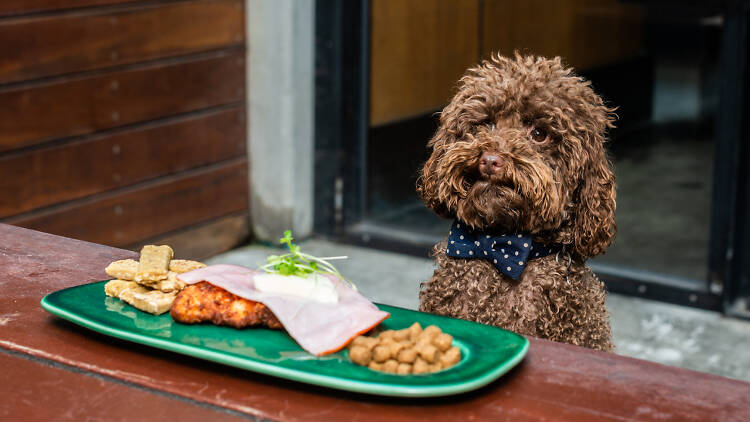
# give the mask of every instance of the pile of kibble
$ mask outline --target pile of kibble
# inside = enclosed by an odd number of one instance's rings
[[[412,374],[421,374],[439,371],[455,365],[461,360],[461,353],[459,348],[452,345],[453,338],[450,334],[443,333],[439,327],[432,325],[422,329],[419,323],[415,323],[408,328],[400,330],[387,330],[380,333],[377,337],[363,336],[356,337],[349,346],[349,356],[352,362],[375,370],[403,375]]]

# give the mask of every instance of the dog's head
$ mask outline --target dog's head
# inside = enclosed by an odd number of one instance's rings
[[[419,175],[418,191],[428,206],[441,216],[460,219],[476,229],[494,232],[527,233],[567,245],[572,253],[583,258],[599,255],[611,244],[615,234],[615,180],[604,147],[606,131],[614,125],[613,109],[607,107],[587,82],[562,65],[559,58],[523,57],[517,54],[514,58],[495,57],[467,71],[458,84],[458,92],[441,113],[439,129],[428,144],[433,151]]]

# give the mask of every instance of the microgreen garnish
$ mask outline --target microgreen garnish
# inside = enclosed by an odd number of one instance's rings
[[[292,275],[304,278],[314,273],[334,275],[343,280],[356,290],[356,286],[350,281],[343,277],[335,267],[327,261],[347,258],[347,256],[325,257],[317,257],[304,253],[300,251],[300,246],[293,243],[293,238],[290,230],[285,230],[284,237],[279,240],[281,245],[286,245],[290,252],[282,255],[272,255],[267,258],[267,263],[259,267],[267,273],[273,273],[288,276]]]

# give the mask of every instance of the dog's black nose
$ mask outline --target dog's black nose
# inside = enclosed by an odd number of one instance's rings
[[[480,173],[488,177],[497,174],[501,168],[502,162],[499,156],[490,153],[484,152],[480,158],[479,167]]]

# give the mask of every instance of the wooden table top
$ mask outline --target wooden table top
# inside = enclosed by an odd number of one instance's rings
[[[343,392],[270,377],[111,338],[80,327],[44,312],[39,303],[44,295],[63,288],[105,279],[104,267],[113,260],[136,257],[132,252],[0,224],[0,361],[4,382],[0,384],[0,420],[96,419],[121,420],[163,419],[184,420],[220,420],[261,419],[290,421],[327,420],[453,421],[458,420],[543,420],[750,421],[750,383],[532,338],[528,355],[518,367],[491,384],[476,391],[457,396],[425,399],[398,399]]]

